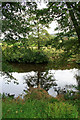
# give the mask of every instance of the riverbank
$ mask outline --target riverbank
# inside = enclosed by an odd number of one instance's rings
[[[74,100],[67,100],[67,101],[64,99],[54,98],[49,95],[45,92],[45,93],[42,91],[43,96],[40,97],[41,88],[40,91],[38,88],[37,93],[36,92],[32,92],[32,94],[28,94],[25,98],[26,99],[22,99],[19,97],[15,98],[17,99],[13,99],[10,97],[6,97],[3,99],[2,100],[2,107],[3,111],[2,112],[3,118],[73,118],[71,119],[75,118],[79,118],[79,114],[80,108],[79,109],[80,102],[77,98],[74,102]]]
[[[71,54],[67,52],[67,53],[63,50],[59,49],[61,50],[56,50],[55,48],[51,48],[43,47],[39,50],[36,49],[38,48],[32,48],[34,49],[28,48],[25,49],[24,47],[18,48],[18,45],[16,48],[11,46],[12,47],[8,46],[4,49],[4,47],[2,47],[2,60],[3,58],[2,69],[4,71],[11,71],[9,72],[15,71],[11,69],[14,68],[15,70],[14,65],[12,66],[8,65],[13,63],[14,64],[46,64],[47,66],[47,70],[48,68],[51,69],[60,69],[75,68],[75,65],[77,69],[80,65],[77,64],[77,61],[79,64],[79,56],[78,54],[74,54],[74,56],[71,52]]]

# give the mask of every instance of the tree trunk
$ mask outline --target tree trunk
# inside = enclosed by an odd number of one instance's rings
[[[38,27],[38,51],[40,48],[40,43],[39,38],[40,40],[39,33],[39,25]]]
[[[69,12],[71,19],[73,23],[73,25],[77,34],[79,43],[80,45],[80,26],[79,26],[74,14],[73,9],[72,11],[71,7],[72,9],[71,4],[70,2],[66,2],[67,7],[69,8]]]
[[[40,48],[40,41],[38,39],[38,51]]]

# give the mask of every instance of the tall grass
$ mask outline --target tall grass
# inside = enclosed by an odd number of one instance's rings
[[[70,104],[66,102],[56,101],[53,100],[52,102],[49,100],[36,100],[38,99],[31,100],[30,98],[25,101],[23,100],[17,99],[5,98],[2,102],[2,106],[3,110],[2,113],[3,111],[3,116],[1,117],[6,118],[73,118],[71,119],[76,118],[78,118],[78,110],[77,110],[78,108],[74,105]]]

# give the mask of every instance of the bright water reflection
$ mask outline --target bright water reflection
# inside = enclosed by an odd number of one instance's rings
[[[58,93],[59,88],[62,89],[66,88],[67,91],[67,89],[75,91],[77,90],[71,86],[75,85],[73,86],[78,86],[79,83],[77,82],[76,75],[79,76],[80,70],[73,68],[75,69],[65,70],[50,70],[46,72],[37,71],[33,72],[35,71],[21,73],[15,72],[10,73],[10,78],[7,74],[1,75],[0,80],[0,88],[1,88],[1,84],[2,86],[2,91],[0,90],[0,93],[3,93],[13,95],[14,93],[15,97],[16,97],[22,94],[23,95],[25,94],[25,90],[28,91],[30,87],[38,87],[39,84],[40,86],[40,87],[46,90],[51,95],[55,97]],[[16,79],[13,79],[14,78]]]

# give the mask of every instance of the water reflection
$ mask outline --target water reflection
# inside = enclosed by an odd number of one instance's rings
[[[12,81],[10,80],[14,80],[14,84],[17,83],[15,84],[19,84],[17,79],[11,74],[13,73],[5,72],[0,72],[1,77],[5,76],[4,77],[5,81],[6,79],[6,84],[10,84],[8,83]]]
[[[75,75],[76,79],[78,85],[77,86],[78,93],[80,94],[80,74],[77,74]],[[78,72],[80,72],[79,70]]]
[[[67,93],[68,90],[76,92],[77,91],[76,87],[78,87],[79,92],[80,90],[80,77],[78,73],[80,72],[80,70],[73,68],[75,69],[65,70],[50,70],[46,71],[43,69],[44,70],[37,69],[37,66],[35,71],[20,72],[22,73],[15,72],[9,73],[3,73],[2,71],[0,79],[0,86],[2,83],[2,92],[0,89],[0,93],[4,93],[8,95],[8,94],[13,95],[16,97],[20,95],[24,95],[26,94],[25,91],[29,91],[29,90],[32,86],[33,88],[38,87],[36,88],[40,87],[44,89],[51,95],[55,97],[59,94],[63,94]]]
[[[30,90],[30,86],[31,87],[35,88],[34,87],[40,88],[38,87],[45,89],[47,91],[52,87],[57,86],[57,84],[56,84],[54,76],[50,73],[47,72],[49,71],[45,72],[41,72],[39,71],[37,72],[33,75],[31,75],[29,74],[24,77],[24,78],[26,82],[25,82],[28,86]]]

